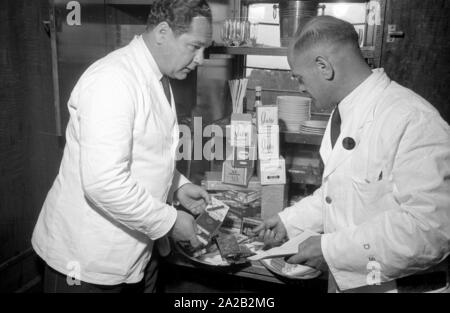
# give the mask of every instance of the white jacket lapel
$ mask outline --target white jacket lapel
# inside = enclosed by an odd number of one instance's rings
[[[384,89],[388,87],[390,83],[389,79],[382,69],[374,70],[373,76],[369,77],[367,82],[362,86],[360,90],[356,90],[358,93],[352,101],[354,102],[353,111],[347,118],[351,119],[347,123],[346,121],[333,150],[331,146],[330,133],[330,122],[328,125],[322,142],[321,153],[325,168],[323,178],[325,178],[335,171],[345,160],[357,150],[361,137],[365,125],[373,120],[374,112],[379,95]]]

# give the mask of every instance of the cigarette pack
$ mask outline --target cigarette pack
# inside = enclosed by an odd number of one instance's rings
[[[260,128],[258,134],[258,152],[260,160],[275,159],[279,157],[279,125],[272,125],[270,126],[265,126]]]
[[[232,200],[236,200],[243,204],[248,204],[260,198],[261,196],[261,192],[257,190],[249,190],[241,191],[235,190],[232,190],[224,192],[223,196],[228,198]]]
[[[243,186],[247,187],[252,176],[255,168],[241,168],[233,167],[232,161],[227,160],[223,162],[222,173],[222,182],[226,184],[236,185]]]
[[[282,184],[286,184],[286,169],[284,157],[280,157],[276,159],[264,160],[260,160],[258,169],[258,173],[261,180],[262,185]]]
[[[231,258],[235,258],[240,255],[240,250],[239,245],[235,236],[233,235],[224,235],[217,238],[216,237],[216,242],[220,252],[221,256],[226,259]]]
[[[261,106],[257,107],[257,124],[258,130],[266,126],[278,125],[278,106],[274,105],[263,105],[265,106]]]
[[[243,147],[247,146],[247,147],[251,146],[253,141],[252,136],[254,133],[251,114],[240,114],[234,113],[231,117],[231,124],[230,128],[231,136],[231,147]]]
[[[254,235],[252,230],[256,227],[260,225],[262,221],[259,219],[244,217],[242,220],[241,233],[248,236]]]
[[[256,146],[246,146],[244,147],[233,147],[233,156],[232,163],[233,167],[244,168],[248,168],[250,169],[255,167],[255,161],[257,157],[257,153]]]
[[[197,236],[200,242],[204,244],[205,246],[208,245],[212,237],[215,235],[222,224],[228,212],[229,208],[226,204],[221,201],[216,199],[215,197],[211,197],[211,204],[207,206],[204,212],[197,217],[196,222],[200,233]]]
[[[231,263],[242,263],[247,262],[246,258],[251,256],[255,254],[248,249],[245,245],[240,245],[237,240],[236,236],[233,234],[228,235],[220,235],[215,239],[221,255],[223,259],[225,259]]]

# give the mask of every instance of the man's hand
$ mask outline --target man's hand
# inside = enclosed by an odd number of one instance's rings
[[[207,205],[211,203],[211,198],[207,191],[201,187],[191,183],[187,183],[180,187],[175,193],[174,198],[179,201],[181,205],[195,215],[202,213],[205,209]]]
[[[198,231],[196,223],[192,215],[183,211],[177,210],[177,218],[174,225],[170,231],[169,230],[169,234],[175,241],[188,250],[197,250],[202,247],[201,243],[198,239],[196,235]]]
[[[286,261],[288,263],[305,265],[319,270],[323,272],[327,270],[327,265],[322,252],[321,247],[321,235],[310,237],[300,244],[298,248],[298,253],[288,258]]]
[[[268,248],[281,245],[287,238],[287,231],[285,227],[278,214],[267,219],[261,224],[253,229],[252,231],[254,235],[258,236],[259,240],[264,241],[265,247],[263,248]]]

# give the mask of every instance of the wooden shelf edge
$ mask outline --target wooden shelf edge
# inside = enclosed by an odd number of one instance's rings
[[[207,49],[210,54],[219,54],[242,55],[258,55],[279,56],[287,56],[287,48],[285,47],[237,47],[217,46],[213,46]]]
[[[208,47],[207,54],[216,54],[239,55],[255,55],[278,56],[287,56],[287,47],[271,47],[267,46],[261,47],[238,47],[216,46]],[[361,50],[364,58],[375,58],[375,49],[372,47],[362,47]]]

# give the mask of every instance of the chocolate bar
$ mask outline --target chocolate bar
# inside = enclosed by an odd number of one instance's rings
[[[246,258],[250,256],[254,255],[248,248],[243,245],[239,245],[235,235],[221,235],[215,238],[215,239],[221,255],[226,260],[231,263],[242,263],[247,262]]]

